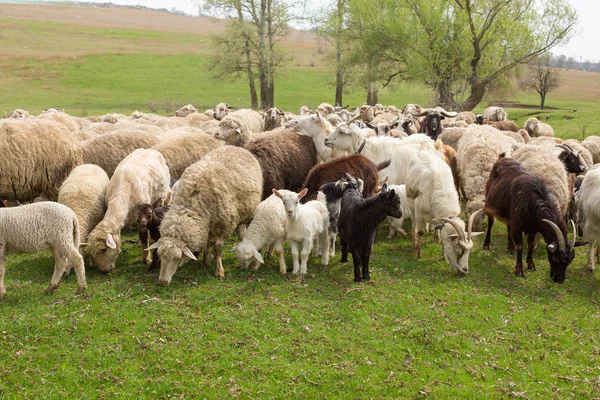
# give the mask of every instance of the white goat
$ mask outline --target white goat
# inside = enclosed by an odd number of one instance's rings
[[[390,185],[387,190],[395,190],[396,195],[400,201],[402,216],[401,218],[387,217],[389,225],[389,231],[387,239],[390,239],[394,237],[396,233],[400,233],[403,237],[407,237],[407,233],[402,228],[404,220],[411,219],[411,214],[410,209],[408,205],[406,194],[406,185]]]
[[[594,256],[595,250],[600,242],[600,209],[597,204],[600,200],[600,168],[596,168],[589,171],[584,178],[580,189],[577,194],[577,206],[579,214],[579,219],[582,229],[584,238],[589,241],[588,266],[590,270],[595,271],[595,263]]]
[[[320,159],[324,162],[328,161],[331,156],[331,149],[325,145],[325,138],[333,132],[334,130],[333,126],[324,118],[318,113],[316,113],[309,116],[301,116],[291,121],[288,126],[293,129],[298,133],[312,138]]]

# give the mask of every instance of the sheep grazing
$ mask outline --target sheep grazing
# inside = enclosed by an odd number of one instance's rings
[[[299,193],[292,192],[282,193],[273,188],[273,194],[280,198],[283,204],[287,217],[285,228],[287,241],[290,245],[293,262],[293,269],[292,274],[296,275],[298,274],[305,275],[307,272],[307,263],[308,257],[313,247],[313,241],[316,245],[316,249],[320,252],[322,265],[327,265],[329,258],[329,237],[328,232],[329,220],[329,216],[324,195],[321,193],[317,196],[317,200],[310,201],[302,205],[300,201],[307,193],[307,189],[304,189]]]
[[[169,171],[164,158],[158,151],[151,149],[137,149],[128,156],[117,166],[112,177],[109,182],[106,193],[107,210],[103,219],[92,231],[88,236],[88,242],[93,260],[101,272],[109,272],[115,267],[115,263],[121,249],[120,233],[123,227],[133,225],[137,220],[137,209],[140,204],[153,202],[159,199],[167,205],[171,197]],[[149,252],[145,250],[142,257],[144,262],[149,262]],[[144,250],[148,243],[142,243]]]
[[[54,273],[47,291],[52,292],[57,288],[63,275],[74,265],[78,288],[77,293],[83,292],[86,288],[84,261],[78,250],[80,243],[79,223],[76,215],[71,209],[64,205],[52,202],[39,202],[27,205],[0,209],[0,272],[0,299],[4,298],[6,294],[4,280],[7,249],[12,251],[33,252],[44,250],[50,250],[55,260]]]
[[[441,111],[435,110],[426,110],[413,116],[418,117],[425,117],[420,123],[421,126],[420,133],[424,133],[428,135],[431,139],[435,141],[442,132],[442,127],[441,120],[447,117],[452,118],[456,117],[459,114],[455,112],[448,112],[442,109]]]
[[[598,203],[600,196],[600,169],[593,169],[586,174],[578,192],[577,207],[579,212],[580,218],[579,222],[582,228],[583,237],[589,241],[588,267],[591,271],[595,271],[595,261],[594,256],[597,252],[598,245],[600,242],[600,210],[598,207]]]
[[[476,122],[476,116],[473,112],[467,111],[463,111],[465,112],[459,112],[456,118],[457,121],[465,121],[468,125],[473,124]]]
[[[0,121],[0,157],[1,161],[0,188],[0,198],[25,202],[33,201],[37,197],[41,195],[50,200],[56,200],[60,186],[74,168],[82,164],[82,152],[78,143],[65,127],[53,121],[47,121],[36,119],[5,119]]]
[[[103,219],[106,209],[106,190],[109,182],[109,178],[105,171],[98,166],[90,164],[85,164],[77,167],[71,172],[60,188],[58,195],[58,202],[72,209],[78,218],[81,238],[85,242],[92,229]],[[79,251],[83,256],[83,250]]]
[[[308,189],[308,194],[301,200],[304,202],[315,199],[318,191],[322,185],[330,182],[334,182],[345,177],[347,173],[356,178],[362,179],[364,183],[364,190],[362,194],[366,197],[370,197],[374,194],[377,187],[378,175],[378,171],[388,167],[391,161],[387,160],[377,165],[364,156],[359,154],[339,157],[313,167],[302,186]]]
[[[260,264],[264,264],[264,259],[260,252],[264,249],[266,254],[272,246],[278,254],[280,270],[280,274],[286,274],[287,268],[284,257],[284,251],[283,246],[286,234],[285,227],[287,219],[285,210],[281,201],[274,193],[258,205],[254,213],[254,217],[244,234],[243,240],[232,249],[236,254],[237,259],[240,265],[243,269],[247,269],[250,263],[254,260],[253,270],[257,270]],[[286,190],[282,189],[278,191],[283,195],[294,193]]]
[[[525,121],[524,128],[532,139],[538,137],[543,136],[554,137],[554,131],[551,126],[545,123],[540,121],[536,118],[530,118]]]
[[[342,253],[341,262],[346,263],[349,250],[352,254],[354,270],[354,281],[358,283],[364,280],[370,280],[369,267],[369,261],[378,225],[388,217],[400,218],[402,215],[400,202],[394,190],[388,190],[384,183],[381,193],[366,200],[357,189],[352,188],[345,191],[342,198],[338,224],[338,228]],[[349,175],[348,180],[353,178]]]
[[[139,225],[138,232],[141,243],[148,243],[148,233],[153,241],[156,242],[160,239],[160,227],[165,214],[170,209],[170,205],[160,207],[161,199],[157,199],[153,204],[145,203],[139,205],[137,212],[137,220]],[[160,269],[160,261],[157,250],[153,249],[152,260],[149,270]]]
[[[141,130],[128,130],[126,129],[99,136],[94,137],[83,144],[83,161],[87,164],[94,164],[99,166],[111,177],[118,165],[129,155],[135,150],[141,148],[151,148],[161,140],[158,137],[147,133]]]
[[[187,168],[199,160],[211,151],[223,145],[223,142],[216,139],[203,133],[191,134],[162,141],[152,147],[163,155],[169,168],[171,178],[175,179],[179,179],[185,170]]]
[[[580,144],[587,149],[591,154],[593,159],[593,163],[600,163],[600,136],[587,136]]]
[[[178,267],[189,258],[196,260],[193,252],[200,252],[212,246],[216,262],[216,275],[220,280],[225,277],[221,256],[223,244],[239,225],[250,223],[256,207],[260,204],[263,184],[262,174],[259,163],[247,150],[231,146],[223,146],[212,151],[199,161],[187,168],[174,188],[171,208],[164,218],[160,228],[161,238],[148,249],[157,249],[161,264],[158,283],[166,285],[170,283]]]
[[[517,132],[519,131],[519,127],[517,125],[514,121],[507,120],[501,121],[495,121],[485,120],[484,123],[488,125],[492,126],[500,131],[506,131]]]
[[[220,103],[215,106],[213,114],[213,118],[216,120],[221,121],[225,116],[229,114],[229,113],[232,108],[229,104],[225,103]]]
[[[284,111],[274,107],[267,109],[264,113],[264,131],[270,131],[282,126],[283,118],[285,114]]]
[[[484,110],[484,112],[482,116],[483,120],[496,121],[504,121],[506,120],[508,115],[504,110],[502,107],[492,106],[490,106]]]
[[[480,233],[472,233],[472,223],[476,214],[471,215],[467,232],[464,223],[459,217],[461,210],[457,192],[454,186],[450,167],[433,150],[422,150],[411,160],[408,169],[406,181],[406,194],[412,222],[412,240],[415,254],[419,259],[422,255],[421,246],[421,238],[430,223],[434,221],[446,222],[439,227],[444,255],[454,270],[463,275],[468,273],[468,259],[473,246],[472,238]]]
[[[575,230],[573,234],[573,240],[569,241],[567,237],[567,227],[557,202],[551,191],[542,179],[526,171],[522,164],[514,159],[506,158],[503,154],[495,164],[486,183],[486,198],[484,211],[488,216],[488,227],[483,249],[489,249],[492,226],[495,218],[507,223],[508,246],[511,251],[513,242],[517,255],[515,267],[515,275],[520,276],[525,276],[522,259],[523,242],[522,233],[527,236],[528,249],[526,262],[530,271],[536,271],[532,255],[534,247],[536,233],[541,233],[547,245],[547,252],[550,265],[550,276],[554,282],[563,283],[566,276],[566,269],[575,257],[574,247],[583,244],[575,242]]]
[[[327,103],[321,103],[317,108],[316,112],[322,117],[326,117],[328,115],[333,113],[334,111],[334,107],[331,105]]]
[[[185,117],[191,114],[196,113],[198,112],[198,108],[197,110],[192,104],[188,104],[180,108],[175,112],[175,116],[178,117]]]
[[[325,118],[321,117],[319,113],[316,113],[309,116],[300,117],[290,122],[289,128],[294,130],[299,134],[312,138],[314,144],[320,159],[324,162],[329,160],[331,156],[331,149],[325,145],[325,139],[335,130],[332,126]]]

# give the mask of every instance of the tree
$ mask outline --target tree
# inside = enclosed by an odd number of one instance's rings
[[[540,109],[544,110],[546,97],[548,93],[560,85],[560,70],[557,68],[550,65],[551,58],[550,55],[543,55],[536,58],[530,65],[530,70],[528,75],[524,82],[524,87],[527,88],[533,89],[539,93],[541,102],[540,105]]]
[[[573,8],[562,0],[350,0],[351,22],[356,26],[361,26],[379,40],[369,40],[386,51],[390,46],[394,46],[396,55],[409,76],[424,81],[433,89],[438,104],[448,108],[460,110],[471,110],[482,100],[490,84],[521,64],[526,63],[556,46],[568,42],[577,22],[577,15]]]

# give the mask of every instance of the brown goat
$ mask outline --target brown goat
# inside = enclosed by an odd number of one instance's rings
[[[357,179],[362,179],[364,183],[364,187],[362,193],[365,198],[374,195],[377,188],[378,178],[378,171],[387,167],[390,165],[390,161],[386,161],[378,165],[374,163],[367,158],[359,154],[352,154],[354,155],[343,156],[335,158],[329,161],[318,165],[313,168],[304,182],[303,187],[308,188],[308,193],[302,200],[303,203],[307,201],[316,199],[317,193],[320,187],[326,183],[335,182],[349,174]]]
[[[143,258],[145,263],[149,263],[149,255],[146,249],[149,247],[148,234],[155,243],[161,238],[159,229],[165,213],[169,210],[170,206],[157,207],[162,200],[158,198],[153,204],[143,203],[138,206],[138,221],[139,225],[138,230],[140,240],[144,247],[144,256]],[[150,269],[151,270],[160,268],[160,261],[158,256],[157,249],[154,249]]]
[[[460,178],[458,172],[458,168],[456,154],[456,150],[452,147],[448,145],[443,145],[443,153],[445,161],[451,169],[455,186],[460,198],[461,196],[461,187]],[[464,193],[462,197],[464,198]]]
[[[484,120],[484,123],[488,125],[492,126],[501,131],[507,131],[518,132],[519,128],[515,122],[513,121],[508,120],[504,121],[496,121]]]

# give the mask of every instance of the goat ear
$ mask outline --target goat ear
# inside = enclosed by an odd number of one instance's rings
[[[154,243],[146,249],[144,250],[148,251],[152,250],[157,249],[159,248],[159,244],[160,243],[156,242]]]
[[[190,258],[191,259],[196,261],[197,259],[196,257],[190,250],[187,246],[184,246],[182,249],[182,254]]]
[[[394,198],[396,196],[395,189],[391,189],[389,192],[389,194],[388,194],[390,198]]]
[[[441,120],[445,119],[445,118],[442,114],[440,117]]]
[[[273,194],[280,198],[284,197],[282,195],[282,194],[275,189],[273,188],[272,190]]]
[[[382,185],[381,192],[386,192],[388,188],[388,187],[387,183],[385,183]]]
[[[112,249],[116,249],[117,247],[117,246],[112,235],[113,234],[108,234],[107,238],[106,239],[106,246]]]
[[[154,210],[159,207],[162,203],[162,199],[160,198],[159,198],[153,202],[152,205],[153,210]]]
[[[240,128],[236,128],[235,131],[237,134],[241,134],[241,132]]]
[[[254,251],[253,249],[253,255],[254,257],[259,263],[264,264],[264,262],[263,258],[259,252],[255,249]]]
[[[485,232],[472,232],[471,235],[471,237],[479,236],[480,235],[484,233]]]
[[[444,225],[444,223],[439,223],[441,224],[437,224],[434,228],[434,230],[439,230],[443,229]]]
[[[590,243],[588,242],[581,242],[577,241],[576,243],[575,241],[574,247],[578,247],[587,245]]]
[[[308,192],[308,188],[304,188],[298,195],[299,199],[303,198],[307,193]]]

